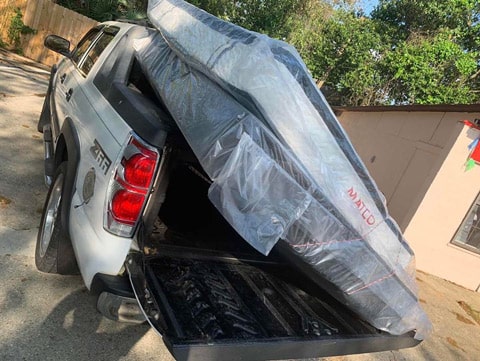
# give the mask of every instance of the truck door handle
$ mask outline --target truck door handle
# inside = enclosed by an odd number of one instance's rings
[[[64,73],[60,78],[60,82],[63,84],[66,78],[66,73]]]
[[[73,91],[73,90],[71,87],[65,94],[67,102],[68,101],[69,101],[72,95]]]

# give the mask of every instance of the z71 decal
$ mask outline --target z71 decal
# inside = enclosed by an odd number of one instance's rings
[[[109,169],[112,162],[111,161],[97,140],[95,138],[94,143],[94,144],[90,149],[90,151],[100,167],[101,170],[103,170],[105,175],[107,174],[108,170]]]

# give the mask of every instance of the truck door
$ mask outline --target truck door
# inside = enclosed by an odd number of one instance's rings
[[[57,118],[54,122],[52,132],[53,138],[56,142],[57,139],[64,120],[69,116],[71,116],[74,109],[72,98],[74,89],[78,88],[78,83],[74,72],[82,71],[81,67],[84,62],[85,55],[95,42],[100,35],[101,31],[101,27],[97,27],[90,30],[81,40],[73,51],[73,56],[69,59],[64,59],[59,66],[54,84],[54,99]]]

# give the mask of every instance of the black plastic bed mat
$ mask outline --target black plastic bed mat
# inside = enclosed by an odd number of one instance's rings
[[[414,346],[417,342],[409,335],[397,337],[384,334],[356,319],[337,303],[315,297],[275,275],[282,275],[294,279],[302,275],[292,274],[292,270],[278,264],[249,264],[232,258],[210,257],[186,258],[184,252],[182,257],[169,255],[143,260],[143,265],[142,284],[147,285],[151,307],[158,310],[157,318],[149,317],[152,324],[163,336],[164,342],[177,360],[260,360],[315,357],[387,350]]]

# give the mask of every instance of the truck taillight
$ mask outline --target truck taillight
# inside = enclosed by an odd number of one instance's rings
[[[152,179],[155,169],[156,163],[156,159],[152,157],[148,157],[143,154],[134,154],[130,159],[125,161],[125,166],[124,164],[125,171],[124,175],[125,179],[130,185],[142,188],[148,188]]]
[[[157,150],[147,145],[135,137],[131,135],[123,150],[123,154],[117,163],[114,169],[113,175],[108,188],[107,197],[106,212],[104,222],[105,229],[114,234],[125,237],[131,237],[141,216],[152,186],[159,158],[159,154]]]
[[[115,193],[111,202],[111,212],[114,219],[118,222],[130,225],[134,225],[136,222],[142,209],[143,204],[145,199],[143,194],[139,194],[123,189],[121,189]]]

